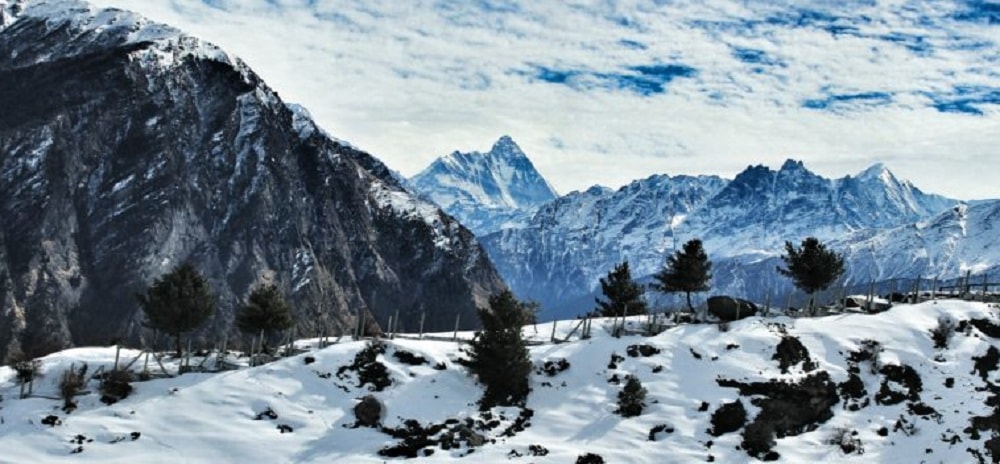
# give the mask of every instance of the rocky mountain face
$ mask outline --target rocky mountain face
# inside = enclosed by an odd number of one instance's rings
[[[539,206],[558,197],[557,193],[537,171],[527,156],[509,136],[502,136],[487,153],[461,153],[457,151],[436,160],[424,170],[408,180],[412,188],[440,206],[480,236],[496,231]]]
[[[809,235],[833,242],[849,256],[847,283],[868,283],[869,279],[909,277],[923,249],[941,246],[948,238],[920,248],[896,247],[879,272],[861,271],[871,253],[851,252],[879,231],[909,226],[950,208],[956,201],[925,193],[892,175],[883,165],[875,165],[859,174],[838,179],[826,179],[806,169],[801,162],[789,160],[777,171],[764,166],[751,166],[730,181],[715,177],[655,176],[635,182],[616,191],[600,188],[570,194],[544,205],[523,223],[480,238],[504,278],[520,296],[541,302],[544,317],[567,317],[591,310],[598,281],[617,263],[629,259],[635,278],[644,279],[662,267],[667,254],[691,238],[701,238],[715,266],[711,292],[744,296],[761,302],[768,298],[783,298],[793,290],[788,280],[775,272],[785,240],[797,243]],[[922,269],[923,275],[942,274],[955,270],[935,260]],[[957,264],[961,253],[950,259]]]
[[[665,250],[671,250],[675,240],[674,227],[696,208],[717,193],[726,184],[723,179],[712,176],[695,177],[658,175],[634,182],[616,191],[595,187],[583,192],[573,192],[543,206],[521,228],[505,229],[480,239],[509,285],[524,298],[538,300],[547,316],[553,310],[566,309],[575,314],[580,308],[585,312],[594,306],[590,291],[601,277],[616,263],[628,258],[635,275],[651,274],[663,262]]]
[[[409,195],[380,161],[326,135],[300,110],[289,107],[240,61],[211,45],[125,11],[93,8],[81,2],[0,2],[0,210],[0,354],[14,348],[40,353],[72,344],[106,343],[120,336],[135,340],[143,335],[135,294],[179,263],[190,261],[209,279],[217,295],[217,312],[202,338],[232,331],[233,310],[256,283],[276,282],[296,309],[299,333],[336,333],[362,315],[383,323],[398,310],[402,328],[415,329],[426,312],[425,330],[452,329],[457,313],[466,327],[476,323],[474,308],[505,286],[471,233],[433,205]]]
[[[796,241],[811,235],[826,240],[838,239],[857,230],[890,228],[924,219],[954,205],[955,201],[935,195],[925,194],[908,182],[900,181],[881,164],[874,165],[856,176],[849,176],[839,179],[826,179],[810,171],[799,161],[788,160],[776,171],[764,166],[750,166],[687,219],[681,228],[682,236],[703,238],[707,249],[714,250],[714,256],[731,256],[757,252],[764,255],[773,254],[773,250],[781,248],[786,240]]]

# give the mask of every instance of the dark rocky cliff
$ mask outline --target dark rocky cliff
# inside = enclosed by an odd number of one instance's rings
[[[134,295],[180,262],[192,261],[212,283],[217,297],[217,314],[199,336],[208,337],[232,331],[232,312],[254,284],[276,281],[295,306],[300,331],[334,333],[353,324],[355,314],[369,314],[382,323],[399,310],[403,328],[414,329],[426,311],[426,329],[450,329],[458,312],[467,327],[477,322],[473,309],[504,285],[471,233],[439,210],[410,196],[375,158],[323,134],[302,111],[288,107],[244,64],[215,47],[127,12],[97,9],[72,1],[55,5],[2,6],[6,22],[0,22],[0,354],[13,348],[39,353],[73,344],[105,343],[120,336],[137,342],[145,334]]]

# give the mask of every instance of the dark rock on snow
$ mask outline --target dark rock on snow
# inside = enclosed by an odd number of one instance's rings
[[[372,395],[366,395],[354,408],[354,413],[359,425],[367,427],[374,427],[380,424],[385,412],[384,405],[377,398]]]

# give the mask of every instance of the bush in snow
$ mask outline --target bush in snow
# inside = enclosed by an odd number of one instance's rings
[[[87,368],[85,363],[78,371],[71,368],[65,370],[60,377],[59,388],[60,397],[64,402],[64,411],[68,412],[72,411],[76,407],[72,400],[84,388],[86,381],[85,376]]]
[[[133,388],[130,383],[132,379],[131,372],[124,370],[113,370],[106,375],[100,387],[102,395],[100,399],[103,402],[110,405],[125,398],[132,392]]]
[[[931,330],[931,335],[935,349],[947,349],[950,341],[956,330],[956,324],[951,318],[944,316],[940,316],[938,319],[938,324],[935,328]]]

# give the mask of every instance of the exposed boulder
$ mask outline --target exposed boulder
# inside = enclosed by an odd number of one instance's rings
[[[361,400],[353,409],[358,425],[366,427],[375,427],[380,424],[385,414],[385,408],[382,402],[372,395],[366,395]]]
[[[756,315],[758,309],[755,304],[747,300],[726,296],[712,296],[707,299],[708,312],[722,321],[733,321]]]

